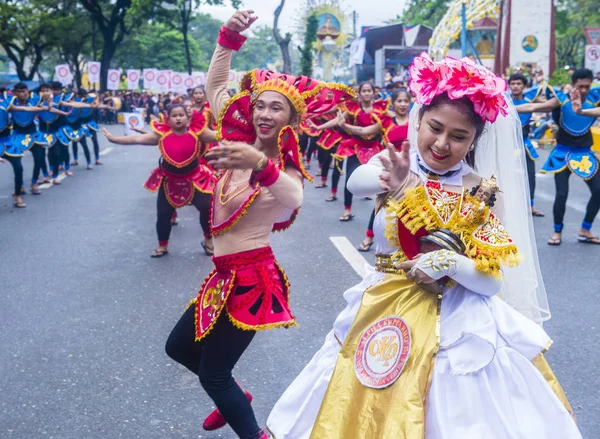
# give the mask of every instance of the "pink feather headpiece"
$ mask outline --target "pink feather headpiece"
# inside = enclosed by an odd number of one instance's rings
[[[503,94],[506,90],[507,86],[504,80],[483,67],[476,65],[470,58],[464,58],[459,60],[449,57],[439,62],[434,62],[425,52],[414,59],[410,69],[410,80],[409,87],[415,96],[417,102],[423,105],[429,105],[435,97],[445,92],[452,101],[466,96],[474,104],[474,110],[484,120],[492,123],[496,121],[499,113],[508,115],[508,104]]]

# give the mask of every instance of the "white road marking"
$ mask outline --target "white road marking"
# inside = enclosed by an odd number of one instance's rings
[[[102,149],[99,154],[100,155],[102,156],[107,154],[111,152],[113,149],[113,147],[108,147],[103,149]]]
[[[364,278],[366,274],[365,265],[367,262],[365,259],[345,236],[332,236],[330,240],[358,275]]]

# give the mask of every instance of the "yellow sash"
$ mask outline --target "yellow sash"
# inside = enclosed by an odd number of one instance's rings
[[[425,437],[425,402],[435,356],[439,347],[439,313],[441,301],[437,295],[426,291],[404,276],[388,274],[385,279],[365,292],[360,308],[339,355],[335,370],[311,435],[311,439],[403,439],[416,439]],[[374,323],[388,316],[398,316],[406,322],[410,331],[411,349],[404,371],[392,385],[383,389],[374,389],[361,384],[355,374],[354,358],[358,343],[365,330]]]

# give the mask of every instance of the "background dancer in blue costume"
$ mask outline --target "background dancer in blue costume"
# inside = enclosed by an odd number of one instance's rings
[[[59,105],[62,98],[62,92],[57,95],[53,95],[51,85],[47,83],[41,85],[39,89],[41,100],[41,105],[49,107],[55,107],[50,110],[42,111],[38,114],[39,124],[39,130],[35,138],[35,143],[43,148],[48,148],[48,158],[50,166],[50,172],[53,184],[58,185],[62,183],[58,178],[60,160],[63,146],[68,146],[69,142],[68,138],[63,130],[65,123],[64,116],[69,114],[56,108]]]
[[[531,212],[534,217],[543,217],[544,215],[540,210],[534,207],[534,198],[536,183],[536,172],[535,161],[540,157],[530,139],[530,125],[532,113],[527,113],[519,113],[522,126],[523,141],[525,146],[527,170],[530,190],[531,206]],[[518,72],[511,75],[508,81],[512,99],[518,111],[520,105],[531,103],[540,95],[543,90],[539,88],[534,88],[524,91],[527,84],[527,79],[522,73]]]
[[[590,129],[595,122],[594,118],[578,114],[574,110],[571,100],[565,93],[548,87],[546,94],[549,100],[545,103],[520,105],[518,109],[519,113],[528,112],[543,112],[552,111],[553,118],[559,127],[557,135],[557,145],[549,156],[541,171],[547,173],[554,173],[556,192],[553,210],[554,222],[554,233],[547,244],[556,246],[561,244],[564,217],[569,187],[569,178],[572,173],[584,179],[591,192],[591,196],[587,206],[585,216],[578,235],[578,240],[583,243],[600,244],[600,238],[594,235],[591,230],[593,222],[600,208],[600,177],[598,173],[598,160],[591,148],[594,143]],[[598,106],[600,102],[600,88],[591,89],[593,74],[589,69],[576,69],[571,78],[573,88],[582,101],[582,110],[591,109]]]
[[[44,108],[36,105],[40,101],[38,96],[32,99],[28,97],[29,92],[25,84],[19,83],[14,88],[18,90],[26,90],[26,92],[21,91],[19,94],[24,96],[25,106],[18,105],[20,100],[14,96],[8,96],[5,90],[1,90],[0,97],[0,156],[11,164],[14,173],[15,191],[13,195],[15,208],[26,208],[26,204],[22,201],[21,196],[23,192],[23,169],[21,159],[25,151],[32,147],[34,143],[34,135],[36,128],[33,122],[35,115],[34,113],[44,111]],[[52,108],[48,111],[56,111],[56,109]],[[14,128],[11,130],[11,122]],[[45,154],[43,147],[41,151]]]

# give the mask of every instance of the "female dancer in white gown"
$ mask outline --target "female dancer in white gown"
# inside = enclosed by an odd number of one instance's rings
[[[322,347],[282,396],[269,416],[267,427],[275,439],[418,439],[490,438],[495,439],[577,439],[581,437],[561,388],[541,355],[552,342],[535,320],[542,321],[549,317],[533,239],[531,220],[521,214],[527,211],[525,168],[517,115],[510,103],[501,98],[497,105],[506,105],[496,119],[475,111],[486,122],[484,134],[475,138],[477,163],[475,170],[486,178],[496,173],[504,194],[493,210],[498,228],[509,230],[525,261],[520,267],[503,269],[503,280],[480,271],[473,259],[457,254],[428,253],[402,263],[407,274],[387,274],[371,270],[360,284],[345,292],[347,307],[337,318]],[[385,300],[400,303],[412,295],[423,294],[423,301],[432,301],[417,285],[385,297],[385,283],[395,276],[398,285],[405,285],[407,280],[420,284],[446,277],[454,281],[445,285],[440,297],[439,331],[436,349],[414,348],[403,372],[404,376],[429,376],[424,385],[403,389],[400,379],[376,390],[361,381],[351,364],[355,358],[353,344],[366,327],[355,327],[369,321],[369,311],[362,298],[370,295],[368,303]],[[391,150],[392,161],[376,157],[377,162],[358,167],[348,187],[358,196],[381,192],[381,176],[395,173],[402,165],[410,168],[400,197],[408,198],[411,188],[428,187],[434,171],[443,197],[460,194],[484,181],[464,160],[448,169],[432,169],[427,157],[423,158],[421,132],[414,122],[424,123],[434,115],[450,124],[453,98],[448,99],[448,83],[443,84],[447,88],[432,96],[445,95],[435,106],[425,99],[424,111],[416,107],[411,115],[411,142],[415,148],[409,158],[407,153],[398,158]],[[393,204],[378,211],[374,228],[377,251],[392,254],[397,250],[385,238],[386,224],[404,216]],[[407,321],[415,342],[417,336],[436,330],[402,315]],[[451,263],[432,270],[432,256],[450,259]],[[424,56],[417,61],[433,70],[439,67]],[[464,100],[454,109],[463,113],[469,109]],[[471,74],[489,75],[468,65]],[[415,363],[428,370],[414,372]],[[403,309],[401,305],[391,304],[386,309]],[[413,90],[418,98],[423,96],[418,88]],[[387,318],[385,314],[371,319]]]

